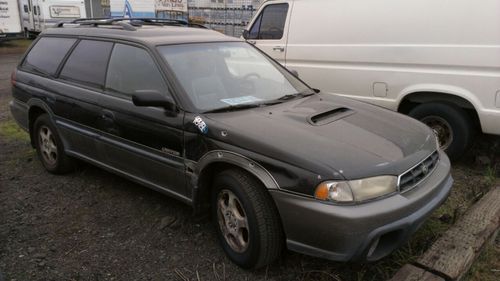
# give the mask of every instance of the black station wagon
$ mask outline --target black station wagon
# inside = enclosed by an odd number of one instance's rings
[[[246,42],[203,28],[179,26],[176,21],[115,19],[111,20],[82,20],[69,24],[61,24],[42,33],[32,45],[12,75],[12,94],[11,111],[20,126],[27,130],[45,168],[53,174],[71,171],[75,159],[83,160],[174,197],[192,206],[197,214],[211,214],[221,245],[232,261],[245,268],[261,267],[275,260],[285,246],[290,250],[339,261],[380,259],[402,244],[447,197],[452,185],[449,159],[439,148],[432,130],[417,121],[396,113],[360,102],[322,93],[307,86],[297,76]]]

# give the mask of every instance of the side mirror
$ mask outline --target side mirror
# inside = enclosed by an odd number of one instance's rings
[[[249,39],[248,38],[249,31],[246,29],[244,29],[242,33],[242,37],[245,39]]]
[[[174,102],[170,97],[163,95],[159,92],[155,90],[137,90],[132,96],[132,100],[135,106],[145,106],[162,107],[166,109],[167,115],[172,117],[177,115],[177,108]]]

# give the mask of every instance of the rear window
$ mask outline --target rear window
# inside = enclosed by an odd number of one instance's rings
[[[81,82],[96,87],[103,87],[104,85],[107,64],[113,44],[112,42],[107,42],[87,40],[83,40],[78,43],[66,62],[60,74],[61,78],[77,82]]]
[[[30,51],[25,60],[23,66],[28,69],[34,71],[44,74],[52,75],[56,73],[58,67],[68,51],[72,46],[75,43],[76,39],[64,38],[42,37]]]

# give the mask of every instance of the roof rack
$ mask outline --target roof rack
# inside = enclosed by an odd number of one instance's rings
[[[136,26],[137,27],[144,25],[154,25],[163,26],[167,25],[172,26],[182,26],[203,28],[207,28],[206,26],[199,24],[194,23],[190,23],[184,20],[171,19],[159,18],[80,18],[72,21],[60,22],[56,23],[54,27],[59,28],[64,27],[65,24],[78,24],[81,26],[90,26],[97,27],[101,25],[116,25],[121,26],[124,30],[133,31],[137,30]]]

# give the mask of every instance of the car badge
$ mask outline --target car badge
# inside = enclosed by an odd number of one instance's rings
[[[422,165],[422,169],[421,169],[423,174],[426,175],[428,174],[429,170],[428,166],[424,163]]]

